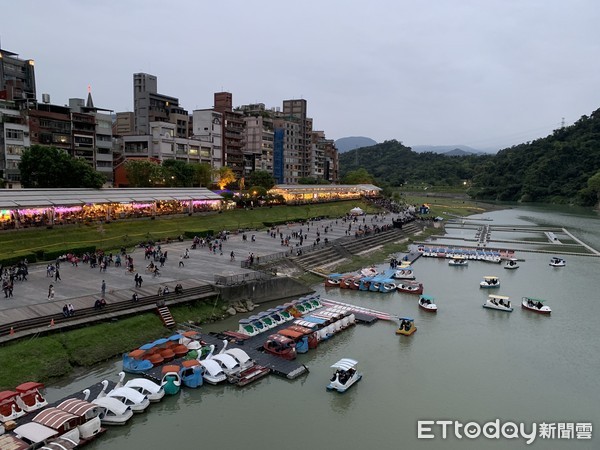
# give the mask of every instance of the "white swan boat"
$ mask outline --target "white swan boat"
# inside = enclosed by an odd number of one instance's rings
[[[226,376],[230,376],[237,373],[241,372],[241,367],[238,362],[233,356],[228,354],[223,353],[215,355],[211,358],[212,361],[216,361],[221,367]]]
[[[119,380],[115,387],[115,389],[119,387],[125,387],[133,389],[147,397],[150,402],[158,402],[164,397],[165,393],[160,385],[152,381],[145,378],[136,378],[129,380],[124,384],[125,374],[122,370],[119,374]]]
[[[227,377],[224,371],[221,366],[218,362],[211,359],[200,360],[199,362],[205,369],[203,376],[204,380],[205,381],[211,384],[217,384],[226,381]]]
[[[343,358],[331,366],[335,371],[327,387],[328,390],[336,390],[341,393],[344,392],[354,384],[362,379],[362,374],[355,369],[358,363],[356,360],[348,358]]]
[[[483,305],[484,308],[498,310],[508,312],[512,312],[513,308],[510,301],[510,298],[506,296],[496,295],[489,295],[487,300]]]
[[[91,402],[103,408],[103,410],[100,414],[99,417],[103,425],[124,425],[133,415],[133,411],[127,405],[115,398],[103,396],[95,399]],[[84,400],[88,400],[90,392],[87,388],[84,392]]]
[[[114,398],[121,401],[126,405],[129,406],[134,413],[140,413],[145,411],[150,404],[149,399],[145,395],[134,389],[130,387],[123,386],[114,389],[107,394],[107,397]]]

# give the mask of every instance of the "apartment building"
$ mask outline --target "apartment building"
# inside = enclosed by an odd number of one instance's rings
[[[244,152],[244,175],[249,176],[254,170],[262,170],[273,174],[273,157],[274,129],[273,118],[275,114],[275,109],[267,110],[263,103],[240,106],[235,110],[244,113],[245,130],[244,139],[245,143]]]
[[[214,94],[214,110],[222,115],[222,142],[223,164],[231,168],[237,179],[244,177],[245,172],[244,152],[245,144],[244,140],[245,128],[244,117],[242,113],[233,110],[232,94],[228,92],[219,92]]]
[[[223,131],[222,120],[223,122],[222,114],[211,109],[202,109],[193,111],[191,123],[192,127],[192,138],[201,141],[202,145],[206,146],[210,149],[212,165],[216,170],[224,165],[224,158],[222,144],[222,135]]]
[[[17,54],[0,48],[0,99],[19,102],[25,100],[36,101],[35,62],[31,59],[24,60],[19,58]]]

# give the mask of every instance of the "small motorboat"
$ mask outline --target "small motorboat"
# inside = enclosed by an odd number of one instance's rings
[[[280,335],[290,339],[295,343],[295,349],[296,353],[304,353],[308,352],[309,348],[309,338],[306,333],[301,331],[295,330],[290,327],[290,328],[283,329],[278,331],[278,335]]]
[[[15,388],[15,389],[19,395],[16,399],[17,403],[21,409],[27,413],[40,409],[48,405],[47,401],[40,392],[44,387],[43,383],[33,382],[25,382]]]
[[[562,267],[566,266],[566,260],[558,257],[552,257],[550,262],[549,265],[553,267]]]
[[[357,371],[356,367],[358,363],[356,360],[348,358],[343,358],[331,366],[335,371],[332,376],[328,385],[327,386],[327,390],[335,390],[340,393],[344,392],[353,385],[362,379],[362,373]]]
[[[551,308],[544,304],[545,300],[528,297],[522,297],[522,308],[538,313],[543,314],[551,314]]]
[[[178,393],[181,387],[182,381],[181,379],[180,368],[178,365],[166,365],[162,367],[161,374],[162,372],[161,386],[164,391],[166,395],[173,395]]]
[[[405,293],[414,294],[422,294],[423,292],[423,287],[422,283],[412,282],[404,282],[396,285],[396,287],[397,291]]]
[[[424,294],[420,296],[418,303],[420,308],[426,311],[431,312],[437,312],[437,306],[433,297],[432,296]]]
[[[296,349],[296,345],[293,339],[278,334],[274,334],[269,336],[265,343],[263,345],[264,350],[270,353],[288,360],[292,360],[296,358],[297,354]]]
[[[484,276],[483,280],[480,283],[480,288],[496,288],[500,287],[500,282],[498,277],[494,276]]]
[[[514,311],[513,310],[509,297],[505,296],[497,295],[489,295],[487,300],[483,305],[484,308],[510,312]]]
[[[396,331],[396,334],[408,336],[411,335],[417,331],[417,327],[414,323],[414,319],[405,317],[398,318],[400,322],[399,327]]]
[[[468,259],[462,256],[455,256],[448,261],[448,265],[458,267],[464,267],[468,266]]]
[[[519,268],[518,260],[516,258],[512,258],[508,260],[507,260],[505,265],[504,266],[505,269],[512,270]]]

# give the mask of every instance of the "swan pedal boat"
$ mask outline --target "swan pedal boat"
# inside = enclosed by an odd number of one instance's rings
[[[513,308],[510,301],[510,298],[506,296],[496,295],[489,295],[485,303],[482,305],[484,308],[498,310],[508,312],[512,312]]]
[[[522,297],[522,308],[541,314],[551,314],[551,308],[544,304],[545,300],[528,297]]]
[[[362,373],[357,371],[356,367],[358,363],[356,360],[348,358],[343,358],[331,366],[335,371],[327,386],[327,390],[335,390],[340,393],[344,392],[353,385],[362,379]]]

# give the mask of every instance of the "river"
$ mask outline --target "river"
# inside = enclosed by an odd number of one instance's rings
[[[152,405],[146,413],[135,416],[126,427],[112,429],[87,448],[91,450],[207,448],[261,450],[281,447],[290,450],[312,448],[333,450],[369,448],[386,450],[411,447],[425,449],[504,449],[508,448],[581,449],[599,448],[599,428],[593,430],[593,439],[537,439],[530,447],[523,438],[501,439],[441,437],[441,426],[433,426],[434,439],[417,439],[417,420],[451,420],[464,422],[525,422],[528,433],[533,423],[589,423],[600,428],[600,334],[598,320],[600,316],[600,257],[567,256],[567,267],[559,269],[548,267],[549,254],[526,253],[519,269],[512,272],[483,262],[473,262],[466,268],[451,267],[443,260],[422,258],[414,265],[418,280],[424,283],[426,293],[435,296],[440,311],[435,316],[417,308],[417,297],[399,293],[381,294],[314,287],[325,297],[415,318],[418,331],[412,337],[395,336],[396,323],[380,321],[371,326],[359,325],[340,334],[299,358],[310,370],[309,374],[291,382],[272,375],[246,388],[206,385],[196,390],[182,390],[181,394]],[[541,224],[565,227],[593,248],[600,248],[600,221],[595,213],[563,208],[519,207],[484,214],[496,224]],[[500,294],[510,296],[516,307],[523,295],[547,299],[554,312],[550,318],[516,308],[512,313],[487,310],[481,306],[489,293],[477,286],[483,275],[500,275]],[[331,372],[329,366],[343,356],[357,359],[364,374],[363,380],[343,395],[324,390]],[[55,400],[106,377],[116,380],[121,361],[112,361],[48,389],[49,400]],[[205,331],[237,328],[237,318],[205,327]]]

